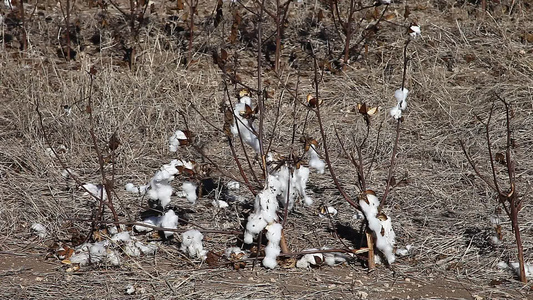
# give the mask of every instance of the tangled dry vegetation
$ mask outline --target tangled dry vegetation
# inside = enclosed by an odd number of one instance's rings
[[[393,187],[385,209],[392,218],[398,247],[413,246],[389,268],[382,265],[370,273],[360,259],[333,267],[265,269],[252,259],[237,267],[221,258],[210,264],[189,258],[179,250],[180,237],[160,242],[156,256],[125,257],[119,267],[92,265],[76,270],[58,260],[58,246],[74,247],[88,239],[106,239],[90,233],[96,205],[75,182],[62,176],[63,162],[84,182],[102,183],[96,147],[102,152],[104,169],[113,176],[114,205],[120,222],[140,221],[140,213],[147,210],[147,199],[122,190],[126,183],[146,184],[160,166],[177,157],[210,166],[215,182],[241,178],[223,132],[224,116],[220,105],[234,97],[242,85],[257,89],[257,27],[253,16],[259,2],[196,1],[196,11],[192,15],[188,1],[141,1],[134,10],[139,17],[130,22],[130,4],[124,1],[24,2],[25,17],[2,5],[0,140],[0,286],[2,297],[17,299],[66,298],[70,299],[277,298],[413,298],[518,299],[531,297],[531,284],[521,284],[511,270],[498,268],[498,262],[516,262],[516,247],[509,220],[498,208],[493,191],[475,174],[461,150],[460,139],[484,174],[490,174],[484,123],[497,94],[512,106],[511,124],[518,190],[524,202],[519,218],[526,262],[533,261],[533,208],[531,203],[533,110],[533,13],[532,1],[487,1],[486,13],[476,1],[415,1],[393,2],[384,13],[385,6],[370,7],[353,14],[351,50],[345,55],[345,32],[329,1],[289,1],[281,42],[280,63],[276,65],[276,24],[270,15],[265,15],[262,30],[261,84],[269,96],[265,103],[265,135],[277,152],[284,155],[301,150],[300,136],[309,136],[329,146],[331,162],[344,189],[355,199],[358,195],[356,171],[342,147],[353,149],[366,130],[366,123],[356,108],[358,102],[381,108],[371,119],[371,130],[364,154],[373,166],[366,179],[379,195],[386,185],[396,126],[387,111],[394,105],[393,92],[402,85],[403,51],[408,27],[415,21],[422,29],[422,37],[409,44],[407,78],[410,105],[402,123]],[[287,219],[285,236],[291,252],[324,247],[361,247],[361,220],[354,218],[356,211],[345,201],[327,173],[310,175],[307,191],[315,203],[309,207],[297,206]],[[253,195],[242,184],[238,195],[247,199],[249,204],[233,203],[226,209],[213,208],[209,194],[193,205],[178,196],[171,200],[180,217],[179,229],[197,228],[243,232],[243,224],[253,205]],[[497,101],[490,127],[493,154],[506,152],[506,124],[504,107]],[[316,117],[305,104],[306,94],[315,92],[313,52],[317,58],[320,75],[321,113],[327,140],[322,139]],[[228,247],[242,245],[242,235],[204,232],[204,248],[220,255]],[[177,130],[187,127],[194,134],[192,147],[182,147],[176,153],[168,152],[168,138]],[[491,220],[499,216],[503,240],[499,245],[490,242],[498,233]],[[48,234],[40,239],[30,228],[35,222],[45,225]],[[339,214],[326,218],[318,217],[321,207],[334,206]],[[343,21],[348,20],[348,1],[341,1],[338,12]],[[114,133],[121,142],[112,156],[108,142]],[[248,151],[257,175],[261,176],[260,162]],[[496,164],[497,177],[505,179],[505,166]],[[139,235],[143,241],[163,239],[157,235]],[[236,144],[237,157],[244,159],[243,148]],[[275,11],[274,1],[265,1],[267,10]],[[46,150],[54,147],[59,159]],[[114,220],[107,209],[104,220]],[[127,286],[133,286],[135,292],[127,294]],[[91,129],[98,145],[94,147]]]

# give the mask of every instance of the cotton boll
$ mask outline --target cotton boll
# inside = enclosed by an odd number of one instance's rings
[[[109,249],[107,249],[106,258],[105,262],[106,262],[113,266],[118,266],[121,264],[119,255],[114,251]]]
[[[139,241],[135,242],[135,246],[145,255],[154,255],[157,251],[158,247],[156,243],[154,242],[150,242],[150,243],[146,245],[141,242],[137,242]]]
[[[173,190],[169,183],[155,183],[152,187],[152,188],[148,193],[149,198],[153,200],[159,200],[160,205],[164,208],[171,202],[171,198],[173,191]]]
[[[229,205],[226,201],[220,200],[214,200],[211,202],[214,207],[221,208],[221,209],[229,207]]]
[[[309,166],[317,170],[317,173],[322,174],[324,173],[325,165],[325,161],[321,160],[317,152],[316,153],[315,145],[311,144],[308,151],[310,157],[309,162]]]
[[[180,130],[177,130],[169,139],[169,150],[172,152],[176,152],[180,145],[180,140],[187,140],[187,138],[184,132]]]
[[[270,242],[279,244],[279,243],[281,239],[283,226],[282,225],[278,223],[275,223],[268,226],[267,227],[267,231],[266,236],[269,241]]]
[[[31,227],[32,232],[33,232],[38,236],[41,238],[45,238],[47,235],[47,231],[46,227],[39,223],[33,223]]]
[[[124,246],[124,253],[129,256],[132,257],[139,257],[141,254],[141,252],[139,248],[131,241]]]
[[[420,26],[416,25],[411,25],[409,29],[409,35],[413,38],[417,38],[415,37],[421,36],[421,30]]]
[[[134,286],[130,284],[131,285],[127,285],[125,290],[125,294],[130,295],[135,294],[136,290]]]
[[[115,234],[111,239],[111,240],[115,242],[121,241],[128,242],[126,241],[131,241],[132,239],[129,233],[129,232],[126,231]]]
[[[240,256],[241,258],[245,256],[245,252],[239,248],[237,247],[231,247],[226,249],[224,254],[227,259],[232,259],[232,257],[237,256],[237,257]]]
[[[297,191],[298,191],[299,195],[303,197],[306,205],[311,205],[313,200],[309,198],[306,193],[305,188],[306,190],[306,185],[308,180],[310,171],[309,168],[308,168],[301,166],[301,167],[295,170],[293,176],[293,185]]]
[[[399,89],[395,91],[394,96],[396,99],[398,103],[400,103],[406,101],[406,100],[408,93],[409,92],[407,88],[402,88],[404,89]]]
[[[529,277],[533,277],[533,265],[529,264],[525,264],[524,266],[525,276],[529,278]],[[512,262],[511,264],[510,262],[510,266],[514,271],[518,276],[520,273],[520,266],[518,262]]]
[[[187,182],[184,182],[182,186],[182,190],[186,193],[186,198],[190,203],[195,204],[197,199],[197,196],[196,191],[197,187],[194,183],[186,181]]]
[[[238,190],[240,187],[240,183],[236,181],[228,181],[230,182],[226,183],[226,187],[230,190]]]
[[[206,258],[207,251],[204,250],[202,245],[203,235],[197,230],[188,230],[182,234],[182,244],[180,250],[187,253],[191,257],[196,257],[205,260]]]
[[[244,234],[244,243],[247,244],[252,244],[253,242],[254,234],[250,233],[249,231],[245,231]]]
[[[506,262],[502,261],[500,261],[497,265],[498,268],[504,270],[509,268],[509,266]]]
[[[390,111],[390,115],[396,120],[400,120],[402,117],[402,111],[398,106],[394,106]]]
[[[270,189],[265,189],[259,193],[256,197],[258,197],[261,214],[266,223],[270,223],[276,221],[278,218],[277,213],[278,205],[278,201],[274,192]]]
[[[102,242],[98,242],[100,243],[95,243],[91,245],[89,249],[90,259],[91,263],[99,263],[103,261],[106,257],[107,255],[107,251],[104,243]]]
[[[265,220],[262,215],[252,214],[248,217],[248,222],[246,226],[246,230],[252,234],[254,234],[254,235],[259,233],[267,226],[267,222]]]
[[[160,222],[160,226],[166,228],[178,229],[177,228],[179,218],[178,217],[173,210],[169,210],[161,217]],[[174,232],[170,231],[164,231],[164,234],[166,238],[168,238],[174,234]]]
[[[115,234],[119,233],[117,227],[113,225],[109,226],[108,225],[107,230],[110,235],[117,235]]]
[[[391,0],[379,0],[380,3],[384,5],[386,5],[391,4]]]
[[[70,258],[70,262],[73,264],[78,264],[81,266],[85,266],[89,264],[89,254],[86,252],[75,252]]]
[[[241,102],[239,103],[245,104],[249,106],[253,105],[252,104],[252,101],[250,97],[248,96],[245,96],[241,97],[239,101]]]
[[[270,269],[274,269],[278,265],[276,259],[272,257],[265,257],[262,261],[263,266]]]
[[[136,194],[140,193],[139,188],[137,187],[132,183],[127,183],[125,186],[125,190],[132,193],[138,193]]]

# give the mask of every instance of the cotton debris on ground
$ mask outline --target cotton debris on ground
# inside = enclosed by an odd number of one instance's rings
[[[198,258],[204,261],[207,257],[207,251],[203,249],[203,243],[202,245],[203,236],[200,231],[193,229],[182,233],[182,243],[180,249],[181,251],[186,253],[192,258]]]
[[[122,252],[129,256],[137,257],[142,255],[153,255],[156,253],[158,246],[156,242],[151,242],[146,244],[138,240],[127,231],[123,231],[112,236],[111,239],[93,243],[86,243],[77,247],[71,257],[69,258],[68,262],[72,264],[79,264],[80,266],[84,266],[92,264],[101,264],[113,266],[117,266],[121,265],[121,260],[120,253]]]
[[[39,223],[33,223],[31,227],[32,232],[34,233],[41,238],[44,238],[48,235],[47,230],[45,226]]]

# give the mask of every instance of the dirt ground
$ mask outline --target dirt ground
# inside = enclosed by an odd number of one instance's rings
[[[497,180],[504,191],[509,191],[506,165],[500,163],[507,144],[506,113],[499,96],[510,104],[511,153],[516,164],[516,191],[523,202],[519,219],[526,263],[533,264],[533,208],[530,195],[533,178],[533,34],[533,1],[488,1],[484,11],[481,1],[394,1],[387,7],[364,0],[348,26],[349,1],[340,1],[338,12],[329,1],[290,1],[285,16],[279,69],[275,70],[276,29],[274,1],[266,1],[263,24],[258,27],[259,1],[198,1],[192,18],[188,1],[133,2],[136,15],[132,23],[129,1],[50,2],[29,0],[22,15],[19,1],[1,3],[0,141],[0,299],[240,299],[533,299],[532,283],[522,284],[513,271],[500,265],[518,261],[512,225],[490,187],[474,172],[459,144],[463,140],[480,173],[493,182],[485,132],[488,127]],[[235,137],[233,151],[224,133],[224,102],[234,103],[241,87],[258,89],[259,81],[268,97],[264,103],[264,144],[279,155],[303,154],[302,136],[317,139],[321,158],[328,157],[340,183],[351,199],[359,197],[358,176],[350,157],[366,135],[367,123],[356,105],[364,103],[379,110],[369,118],[368,138],[361,148],[367,186],[383,197],[393,152],[396,156],[392,188],[383,211],[393,220],[397,249],[410,249],[390,266],[381,265],[369,272],[364,255],[335,266],[322,265],[306,269],[290,267],[264,268],[259,260],[249,259],[240,268],[220,257],[226,248],[236,246],[254,252],[240,234],[253,207],[253,197],[235,161],[237,157],[253,189],[262,189],[261,161]],[[174,193],[170,206],[180,215],[178,230],[194,228],[204,230],[204,248],[214,255],[214,261],[202,262],[180,251],[181,235],[167,240],[156,234],[136,234],[137,240],[158,244],[157,254],[135,257],[122,254],[119,266],[95,264],[79,267],[62,260],[61,247],[75,248],[84,242],[107,240],[108,223],[97,225],[96,235],[90,227],[99,206],[80,188],[79,183],[102,183],[101,165],[106,172],[107,186],[113,186],[113,202],[120,222],[141,221],[141,214],[149,210],[147,197],[124,191],[125,183],[146,184],[162,165],[174,159],[192,160],[210,170],[208,175],[220,186],[233,179],[241,182],[239,191],[230,191],[228,209],[212,207],[213,194],[203,195],[194,205]],[[324,175],[311,171],[306,193],[315,201],[308,208],[298,202],[285,221],[284,232],[291,253],[327,246],[334,249],[358,248],[365,245],[361,233],[363,222],[335,185],[328,167]],[[388,112],[396,103],[393,92],[403,85],[410,90],[395,153],[393,149],[397,125]],[[168,139],[177,129],[192,131],[191,145],[169,152]],[[305,97],[319,91],[321,122]],[[321,207],[334,206],[339,214],[324,218],[319,215]],[[348,61],[343,60],[347,28],[352,31]],[[45,226],[46,234],[40,237],[31,228],[36,222]],[[113,153],[108,141],[114,133],[121,141]],[[176,192],[187,177],[182,174],[172,182]],[[412,25],[421,27],[421,36],[408,37]],[[261,62],[257,61],[259,28],[262,33]],[[68,167],[79,182],[61,174]],[[108,222],[114,219],[108,208],[102,218]],[[404,49],[408,59],[404,82]],[[492,108],[490,124],[485,126]],[[255,107],[258,97],[252,92]]]

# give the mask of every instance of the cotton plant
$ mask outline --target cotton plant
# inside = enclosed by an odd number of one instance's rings
[[[378,210],[381,203],[373,191],[368,190],[360,196],[359,204],[364,215],[368,223],[368,227],[372,232],[375,239],[375,244],[377,248],[385,257],[389,265],[395,261],[394,244],[395,246],[395,234],[392,226],[392,222],[391,218]]]

